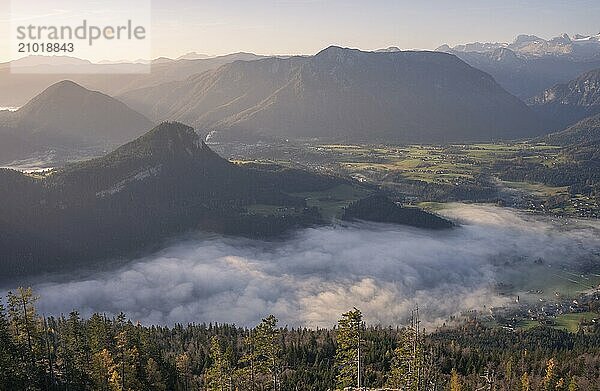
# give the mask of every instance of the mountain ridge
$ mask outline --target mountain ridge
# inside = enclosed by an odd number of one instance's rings
[[[26,67],[27,73],[13,73],[11,69],[13,62],[0,63],[0,106],[21,106],[40,93],[49,86],[62,80],[69,79],[89,89],[100,91],[111,96],[124,93],[126,91],[178,80],[185,80],[186,78],[237,60],[250,61],[266,57],[250,53],[241,52],[208,58],[175,60],[164,58],[158,58],[151,61],[151,69],[147,61],[134,63],[113,63],[95,64],[85,60],[69,57],[62,61],[56,56],[48,56],[41,59],[37,58],[26,58],[14,61],[18,65]]]
[[[181,121],[220,136],[234,137],[316,138],[344,140],[403,142],[441,142],[525,137],[539,132],[535,116],[523,103],[505,91],[488,75],[468,65],[453,55],[429,51],[370,52],[331,46],[310,57],[270,58],[249,62],[234,62],[186,80],[129,92],[118,97],[130,106],[156,120],[172,120]],[[511,115],[497,115],[501,110]]]
[[[89,90],[69,80],[64,80],[50,86],[16,111],[0,113],[0,140],[13,140],[10,148],[0,146],[0,161],[7,162],[13,159],[21,159],[32,153],[55,148],[64,149],[117,145],[140,135],[153,125],[149,119],[129,107],[121,101],[99,92]]]

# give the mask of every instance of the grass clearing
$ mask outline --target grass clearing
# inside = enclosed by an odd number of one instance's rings
[[[580,322],[583,320],[586,321],[591,321],[592,319],[599,318],[600,316],[599,314],[590,312],[584,312],[582,313],[575,313],[565,314],[557,316],[556,320],[556,324],[554,328],[565,330],[573,333],[578,331]]]
[[[373,192],[361,187],[343,184],[323,191],[315,192],[291,193],[290,195],[306,199],[308,207],[317,207],[325,219],[341,218],[343,213],[343,209],[353,202],[366,197]],[[247,207],[248,213],[260,215],[269,215],[280,216],[300,213],[300,211],[292,207],[284,207],[275,205],[259,204],[255,204]]]
[[[324,191],[317,192],[295,193],[291,195],[305,198],[309,207],[315,207],[319,208],[324,218],[329,219],[342,217],[343,209],[353,202],[369,195],[372,192],[366,189],[344,184]]]
[[[538,183],[525,182],[521,182],[499,181],[499,183],[509,188],[517,189],[526,191],[536,195],[543,196],[553,196],[561,194],[568,194],[568,187],[553,187]]]
[[[248,213],[251,214],[268,216],[271,215],[276,216],[280,216],[294,214],[299,213],[293,208],[283,207],[279,206],[263,204],[255,204],[247,207]]]

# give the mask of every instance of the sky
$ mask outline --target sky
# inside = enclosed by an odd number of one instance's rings
[[[313,54],[332,44],[369,50],[391,46],[397,46],[403,49],[434,49],[443,43],[456,44],[477,41],[510,41],[518,34],[525,33],[547,38],[565,33],[597,34],[600,30],[600,2],[596,0],[565,1],[553,0],[520,1],[514,0],[493,1],[487,0],[421,1],[391,0],[222,0],[218,1],[180,0],[152,0],[151,51],[153,57],[165,56],[173,58],[192,51],[213,55],[243,51],[261,54]],[[10,34],[11,0],[0,0],[0,61],[6,61],[10,55],[8,38]],[[33,11],[55,3],[47,0],[13,0]],[[96,52],[90,60],[112,59],[115,54],[108,50]],[[97,2],[98,7],[105,6],[105,2]]]

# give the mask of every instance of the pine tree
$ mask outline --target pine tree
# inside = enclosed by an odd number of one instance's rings
[[[262,358],[262,363],[261,367],[265,373],[270,375],[273,391],[278,390],[281,370],[281,361],[280,357],[281,351],[280,340],[279,342],[280,334],[277,325],[278,321],[276,317],[271,315],[266,318],[256,327],[255,338],[257,345],[257,349]]]
[[[35,304],[38,298],[33,292],[31,288],[27,288],[19,287],[15,293],[8,291],[8,303],[9,329],[18,350],[21,350],[22,357],[23,371],[26,375],[29,388],[33,388],[42,383],[40,380],[45,378],[43,371],[38,365],[38,359],[42,357],[41,355],[43,347],[41,343],[40,333],[40,319],[35,308]]]
[[[32,288],[23,288],[21,287],[17,289],[16,293],[8,292],[8,310],[12,332],[18,342],[26,346],[29,355],[35,360],[35,343],[38,331],[37,324],[39,320],[35,307],[35,303],[39,298],[33,294]]]
[[[178,377],[183,387],[183,390],[186,391],[190,389],[190,386],[192,374],[191,361],[189,355],[186,353],[182,353],[176,357],[176,366]]]
[[[420,332],[419,327],[418,307],[414,309],[411,318],[411,325],[402,331],[398,345],[394,351],[388,384],[389,387],[410,391],[417,391],[423,388],[422,386],[427,383],[425,376],[425,354],[423,346],[423,336]]]
[[[166,391],[167,387],[163,380],[159,365],[153,358],[149,358],[146,363],[145,369],[145,373],[146,381],[149,387],[148,389],[151,391]]]
[[[79,314],[76,310],[69,314],[69,318],[61,321],[62,327],[61,342],[59,345],[57,361],[62,364],[62,368],[67,384],[79,388],[85,388],[85,385],[89,383],[89,375],[88,368],[91,360],[86,332],[83,325]]]
[[[117,387],[117,390],[121,385],[117,369],[111,354],[108,349],[104,349],[99,352],[94,354],[92,361],[92,377],[95,390],[106,391],[111,390]]]
[[[390,375],[388,379],[388,387],[410,390],[410,385],[412,381],[412,371],[411,373],[413,358],[413,354],[412,339],[408,330],[405,330],[400,336],[398,343],[398,345],[394,351],[394,355],[392,361],[392,366],[390,371]]]
[[[211,339],[210,357],[213,363],[211,367],[207,372],[206,377],[206,382],[207,390],[214,391],[226,391],[232,389],[233,376],[231,351],[227,349],[223,351],[218,337],[214,336]]]
[[[23,388],[24,384],[26,380],[20,366],[20,358],[17,353],[17,349],[12,340],[12,337],[9,330],[9,323],[6,317],[5,308],[0,298],[0,390],[10,390]]]
[[[98,314],[93,314],[88,321],[87,325],[89,349],[94,353],[100,352],[107,347],[113,340],[112,330],[108,326],[109,321],[104,317],[103,317]]]
[[[139,381],[138,374],[139,353],[137,346],[130,343],[127,330],[124,330],[118,333],[116,337],[116,362],[120,380],[122,383],[123,389],[128,391],[131,390],[133,391],[141,389],[141,385]]]
[[[362,386],[361,375],[361,336],[363,324],[361,311],[355,308],[352,310],[341,315],[343,316],[338,322],[338,326],[336,336],[337,345],[335,359],[335,364],[337,372],[336,381],[338,387],[343,388],[356,385],[360,388]]]
[[[281,348],[279,340],[280,334],[277,325],[278,321],[275,316],[270,315],[252,330],[244,341],[246,348],[246,352],[242,358],[241,361],[244,366],[240,373],[244,383],[252,390],[259,388],[263,389],[266,388],[265,383],[269,382],[271,390],[277,390],[280,386],[281,360],[280,356]]]
[[[513,359],[511,356],[506,363],[505,366],[505,382],[508,386],[511,390],[512,389],[513,383]]]

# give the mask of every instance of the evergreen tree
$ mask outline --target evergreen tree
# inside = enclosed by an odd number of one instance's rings
[[[39,298],[33,294],[32,289],[19,287],[15,293],[8,291],[8,310],[12,332],[19,344],[26,345],[27,352],[31,357],[35,361],[37,333],[38,332],[37,323],[39,320],[35,307],[35,303]]]
[[[148,385],[148,390],[153,391],[166,391],[167,387],[163,380],[160,368],[157,362],[153,358],[149,358],[146,363],[145,370],[145,375],[146,381]]]
[[[23,357],[23,371],[27,378],[27,381],[31,388],[37,387],[41,383],[40,379],[45,377],[40,372],[38,364],[38,360],[41,356],[42,347],[40,342],[39,333],[40,329],[39,324],[40,320],[35,307],[35,304],[38,299],[34,294],[31,288],[27,288],[19,287],[15,292],[9,291],[7,299],[8,303],[9,329],[13,337],[14,342]]]
[[[431,334],[417,332],[418,321],[406,329],[371,327],[364,329],[360,312],[355,310],[345,314],[335,330],[279,329],[275,317],[269,316],[250,331],[230,325],[195,325],[168,327],[134,325],[122,315],[114,318],[98,315],[83,320],[76,311],[65,318],[44,318],[37,315],[34,307],[35,295],[29,290],[22,290],[10,296],[8,311],[0,304],[0,391],[27,390],[112,391],[165,390],[266,391],[318,391],[336,388],[336,382],[340,383],[342,363],[348,370],[347,386],[355,387],[359,355],[364,363],[365,383],[376,389],[388,384],[403,390],[467,390],[530,391],[537,390],[570,391],[594,389],[600,378],[600,326],[588,325],[585,333],[572,333],[545,327],[512,331],[484,327],[478,323],[441,329]],[[421,380],[413,381],[415,369],[424,368]],[[513,365],[514,357],[519,357],[518,365]],[[513,373],[518,370],[523,375],[519,378]],[[360,340],[370,341],[360,346]]]
[[[123,390],[132,391],[141,390],[141,385],[138,376],[139,354],[138,347],[131,343],[128,332],[124,329],[116,335],[116,354],[117,359],[116,361],[119,378],[123,388]]]
[[[192,379],[192,370],[190,356],[186,353],[182,353],[176,357],[176,366],[178,378],[182,387],[184,391],[189,391]]]
[[[214,335],[211,339],[210,357],[213,363],[207,372],[206,377],[206,385],[208,390],[213,391],[227,391],[232,389],[233,379],[233,366],[232,362],[231,351],[229,348],[223,351],[218,337]]]
[[[271,315],[266,318],[249,333],[248,337],[244,340],[246,348],[246,352],[240,361],[245,364],[241,372],[240,372],[244,382],[251,390],[269,388],[275,391],[279,389],[280,385],[281,361],[280,356],[281,348],[279,339],[280,335],[277,325],[278,321],[275,316]],[[270,383],[270,387],[266,385]]]
[[[64,374],[66,383],[76,388],[84,388],[89,382],[89,374],[87,370],[91,359],[86,333],[79,314],[76,310],[69,314],[69,318],[63,321],[64,325],[60,343],[58,349],[58,361],[62,363],[62,371]]]
[[[0,390],[10,390],[22,388],[25,382],[23,371],[20,364],[22,363],[17,353],[17,349],[13,342],[9,329],[9,323],[6,317],[5,308],[0,298]]]
[[[512,389],[514,381],[513,380],[513,359],[511,356],[507,361],[505,365],[505,373],[504,380],[509,389]]]
[[[94,354],[92,361],[92,369],[91,373],[95,390],[106,391],[117,389],[121,386],[117,368],[111,354],[107,349],[102,349],[101,351]]]
[[[363,324],[361,311],[355,308],[343,314],[338,323],[336,338],[337,345],[335,359],[335,364],[337,372],[336,381],[338,387],[343,388],[356,385],[360,388],[362,386],[361,377],[361,335]]]
[[[419,327],[418,307],[411,314],[411,326],[402,330],[392,361],[392,365],[388,382],[388,387],[411,391],[418,391],[422,389],[424,384],[428,384],[425,374],[426,369],[432,372],[430,368],[426,368],[425,363],[425,354],[423,344],[423,336],[420,332]]]

